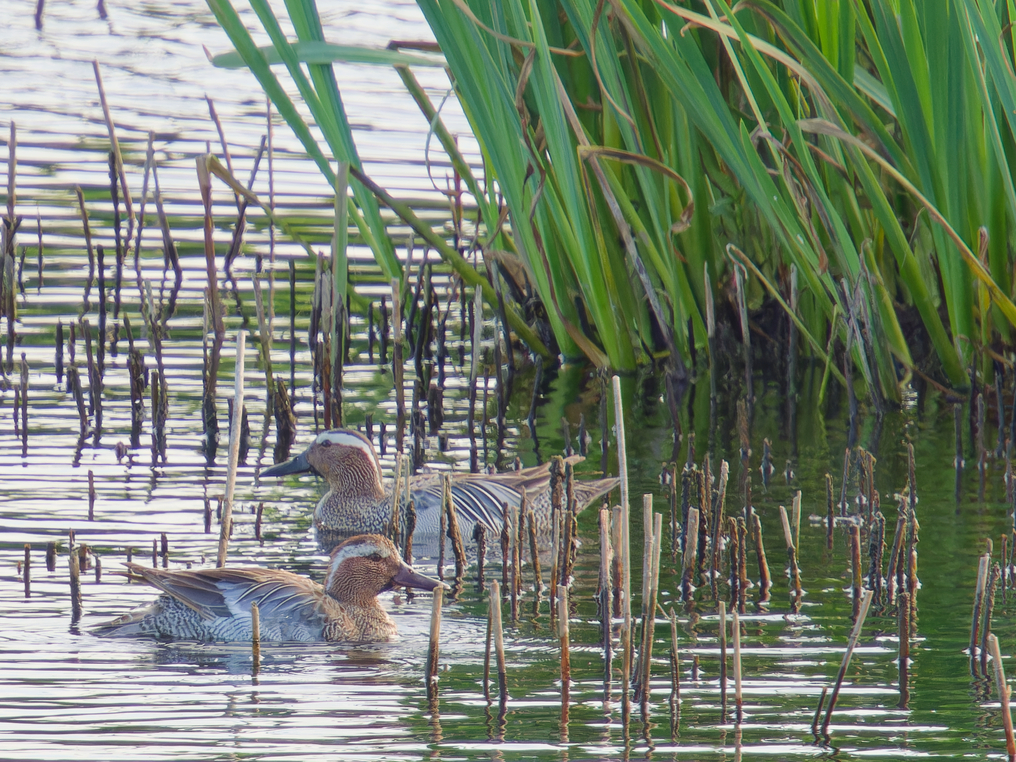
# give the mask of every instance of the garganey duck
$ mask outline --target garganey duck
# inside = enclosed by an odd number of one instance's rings
[[[157,600],[98,628],[95,634],[113,636],[139,636],[206,641],[249,641],[252,637],[251,602],[258,603],[261,639],[269,641],[341,642],[362,643],[389,641],[397,635],[397,628],[380,604],[376,595],[397,585],[432,591],[442,583],[419,574],[402,561],[394,543],[381,535],[362,535],[350,538],[333,550],[324,585],[290,572],[258,568],[219,568],[179,571],[161,570],[128,563],[129,570],[164,592]]]
[[[320,433],[304,452],[287,462],[274,465],[262,472],[262,476],[280,476],[311,471],[323,477],[330,488],[315,508],[314,522],[320,547],[327,549],[349,536],[362,532],[385,532],[392,518],[393,485],[383,483],[380,461],[372,442],[359,432],[341,429]],[[452,476],[452,496],[463,536],[468,540],[477,521],[499,535],[503,525],[505,505],[519,507],[524,487],[540,536],[550,536],[552,514],[549,463],[516,471],[493,474],[458,473]],[[424,540],[438,538],[443,486],[439,472],[411,476],[409,492],[416,511],[416,536]],[[618,485],[617,477],[573,482],[578,511]],[[582,461],[582,456],[573,456],[566,460],[572,463]]]

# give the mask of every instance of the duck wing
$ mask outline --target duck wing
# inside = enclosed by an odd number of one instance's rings
[[[258,603],[260,616],[265,619],[280,618],[312,618],[322,616],[321,604],[326,595],[322,586],[306,578],[284,571],[255,568],[223,568],[179,571],[160,570],[129,563],[128,568],[147,582],[192,609],[205,619],[226,618],[234,616],[249,616],[251,602]]]
[[[519,470],[492,474],[473,473],[455,474],[452,478],[452,494],[456,510],[460,516],[470,521],[480,523],[496,532],[500,532],[504,522],[504,506],[515,507],[521,505],[521,495],[524,488],[531,502],[550,488],[550,462]],[[439,509],[442,498],[442,476],[438,474],[428,474],[413,478],[412,493],[418,508],[422,505]],[[617,483],[618,479],[606,479],[593,482],[576,482],[577,490],[579,484],[598,485],[589,500],[609,490]],[[577,464],[585,459],[579,454],[564,459],[566,463]],[[585,503],[580,499],[580,506],[584,507]]]

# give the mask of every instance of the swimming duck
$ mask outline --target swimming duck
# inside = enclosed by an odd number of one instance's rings
[[[322,476],[330,489],[316,505],[314,520],[319,544],[327,549],[348,536],[361,532],[385,532],[392,515],[393,486],[383,484],[380,461],[372,442],[358,431],[337,429],[320,433],[304,452],[287,462],[274,465],[262,472],[262,476],[280,476],[311,471]],[[522,488],[526,490],[539,534],[549,536],[551,528],[551,500],[549,463],[516,471],[494,474],[453,474],[452,495],[463,537],[469,539],[477,521],[499,535],[503,525],[505,504],[512,507],[521,505]],[[416,536],[436,538],[439,532],[443,475],[436,473],[414,475],[410,481],[409,497],[414,501],[416,516]],[[615,487],[619,481],[616,477],[573,482],[579,511]],[[582,456],[572,456],[566,460],[573,463],[583,460]]]
[[[268,641],[342,642],[359,643],[381,642],[393,639],[398,631],[376,597],[396,585],[431,590],[443,584],[418,573],[402,561],[394,543],[381,535],[359,535],[344,542],[333,550],[324,585],[290,572],[258,568],[222,568],[170,571],[127,564],[131,571],[164,592],[153,602],[98,628],[95,634],[111,636],[139,636],[206,641],[249,641],[252,637],[250,602],[258,603],[261,639]]]

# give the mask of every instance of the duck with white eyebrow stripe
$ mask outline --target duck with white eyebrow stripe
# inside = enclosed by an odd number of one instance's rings
[[[353,430],[338,429],[320,433],[305,451],[291,460],[266,469],[261,476],[279,476],[313,471],[327,481],[329,489],[318,503],[313,516],[319,546],[327,551],[347,537],[364,532],[382,533],[388,528],[392,513],[393,485],[385,485],[382,479],[380,461],[371,440]],[[548,543],[551,533],[551,503],[549,464],[498,474],[453,474],[452,494],[464,538],[471,538],[474,525],[478,522],[499,535],[503,523],[505,506],[518,507],[525,489],[534,516],[538,535]],[[436,545],[439,531],[442,494],[442,476],[436,472],[413,476],[410,481],[409,497],[414,502],[417,520],[414,538],[423,546]],[[616,487],[619,481],[616,477],[573,482],[578,511]],[[576,463],[584,459],[573,455],[567,462]]]

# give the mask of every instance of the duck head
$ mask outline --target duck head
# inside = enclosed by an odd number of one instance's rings
[[[289,461],[274,465],[262,472],[262,476],[280,476],[311,471],[324,478],[333,493],[380,499],[385,495],[382,483],[380,462],[371,440],[358,432],[342,428],[320,433],[304,452]]]
[[[389,539],[381,535],[372,534],[354,536],[336,547],[332,552],[325,587],[329,595],[342,602],[366,604],[380,593],[397,586],[408,587],[431,591],[438,587],[444,587],[443,583],[420,574],[402,560],[396,547]]]

